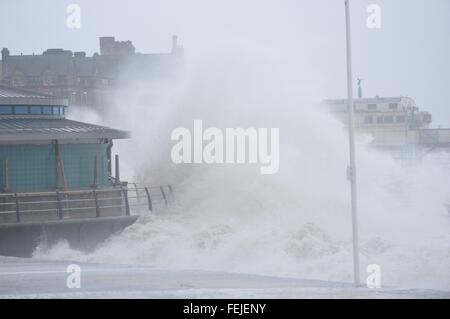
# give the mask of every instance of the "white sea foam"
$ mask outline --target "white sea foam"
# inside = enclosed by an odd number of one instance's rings
[[[146,216],[117,236],[113,237],[92,253],[86,254],[72,250],[65,243],[34,253],[38,257],[117,263],[148,264],[164,268],[189,268],[345,281],[352,281],[351,229],[349,184],[345,177],[348,160],[348,143],[345,131],[341,124],[329,116],[318,111],[317,103],[321,97],[319,86],[313,85],[305,74],[311,74],[311,70],[301,68],[290,60],[263,50],[226,51],[222,49],[186,63],[185,74],[174,83],[134,83],[118,93],[117,101],[121,107],[107,123],[132,129],[134,138],[130,141],[117,143],[129,177],[145,184],[171,183],[176,189],[177,205],[162,214]],[[443,205],[450,196],[450,178],[443,166],[426,158],[415,165],[404,167],[390,157],[367,148],[368,138],[360,137],[357,150],[362,276],[368,264],[380,264],[382,272],[382,285],[450,290],[450,236],[449,216]],[[223,127],[280,127],[280,170],[272,176],[261,176],[256,165],[176,165],[170,162],[170,131],[175,127],[191,125],[194,119],[202,119],[206,126]]]

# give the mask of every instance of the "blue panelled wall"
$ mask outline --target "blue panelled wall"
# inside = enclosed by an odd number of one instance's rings
[[[23,192],[48,191],[55,190],[57,181],[56,174],[56,144],[29,144],[27,145],[0,145],[0,185],[3,190],[5,183],[5,179],[3,167],[6,158],[8,161],[8,170],[9,192]],[[94,182],[94,169],[95,157],[97,157],[97,174],[98,178],[97,183],[98,187],[105,187],[110,185],[109,174],[109,167],[108,148],[109,144],[105,143],[84,143],[74,144],[60,144],[59,149],[64,168],[64,174],[66,178],[68,190],[91,188]],[[63,190],[63,180],[60,174],[59,179],[59,189]]]

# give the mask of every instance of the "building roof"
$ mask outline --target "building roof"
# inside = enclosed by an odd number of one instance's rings
[[[3,80],[18,77],[34,77],[38,78],[43,77],[46,72],[57,77],[66,77],[70,78],[95,76],[103,78],[107,78],[116,79],[123,71],[133,73],[137,72],[142,76],[151,76],[164,75],[171,72],[170,68],[177,65],[179,58],[176,54],[168,53],[146,54],[135,53],[129,54],[95,54],[91,57],[80,55],[76,56],[70,51],[59,49],[49,49],[41,55],[7,55],[4,59],[2,65],[3,66],[2,75]]]
[[[118,130],[102,126],[85,123],[66,119],[18,118],[11,117],[0,119],[0,142],[14,142],[52,140],[96,139],[102,138],[115,139],[130,138],[130,133],[126,131]]]
[[[55,97],[54,96],[36,92],[26,90],[17,88],[13,88],[6,86],[0,86],[0,105],[49,105],[68,106],[68,100]]]
[[[12,98],[10,97],[17,98],[45,98],[50,97],[52,96],[48,95],[42,93],[23,90],[17,88],[13,88],[6,86],[0,86],[0,98]]]
[[[354,103],[368,104],[369,103],[398,103],[402,101],[402,99],[410,99],[407,97],[371,97],[367,98],[354,98]],[[322,104],[345,104],[347,103],[347,99],[326,99],[322,101]]]
[[[102,126],[69,120],[64,118],[64,114],[58,113],[57,116],[41,114],[37,115],[26,114],[22,115],[14,114],[0,114],[0,142],[12,142],[60,140],[95,139],[115,139],[130,138],[129,132],[114,129]],[[67,106],[67,99],[62,99],[49,95],[10,87],[0,86],[0,105],[14,106],[31,105],[40,105]]]

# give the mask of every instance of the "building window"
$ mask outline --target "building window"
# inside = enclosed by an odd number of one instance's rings
[[[57,80],[57,76],[56,75],[52,70],[48,69],[45,69],[42,76],[42,81],[44,86],[50,86],[55,84]]]
[[[389,109],[392,110],[397,110],[398,108],[398,103],[390,103],[389,105]]]
[[[396,116],[396,122],[399,123],[405,123],[406,119],[405,116]]]
[[[385,116],[383,120],[385,124],[386,123],[393,123],[394,121],[394,120],[393,116]]]
[[[30,107],[30,114],[37,115],[43,114],[42,113],[42,108],[39,106],[34,106]]]
[[[14,114],[17,114],[22,115],[27,114],[29,113],[28,106],[15,106]]]
[[[51,115],[52,113],[52,107],[48,106],[44,106],[43,109],[43,114],[46,115]]]
[[[371,110],[376,110],[377,108],[377,104],[368,104],[368,109]]]
[[[364,119],[364,124],[372,124],[373,122],[373,117],[371,116],[365,116]]]
[[[0,105],[0,115],[43,115],[41,114],[48,115],[64,115],[65,111],[63,106],[40,106],[36,105],[28,106],[20,106],[22,105],[14,106],[6,106]]]
[[[0,115],[6,115],[4,114],[8,115],[12,114],[12,107],[10,106],[0,106]]]
[[[382,116],[378,116],[377,118],[377,122],[378,124],[382,124],[383,122],[383,117]]]

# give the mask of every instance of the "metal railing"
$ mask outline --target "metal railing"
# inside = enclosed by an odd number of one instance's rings
[[[162,186],[143,187],[139,188],[136,184],[130,183],[126,186],[120,186],[102,189],[95,188],[86,190],[43,192],[19,193],[8,193],[0,194],[0,223],[9,223],[14,222],[18,223],[26,221],[30,222],[75,219],[126,216],[140,213],[143,211],[154,211],[162,207],[167,208],[174,198],[172,187],[170,185]],[[129,187],[131,185],[135,186],[133,188]]]
[[[160,186],[146,187],[139,188],[133,183],[130,184],[135,186],[133,188],[127,187],[127,193],[128,206],[131,208],[138,208],[138,211],[143,208],[149,211],[155,211],[159,207],[168,208],[169,205],[174,199],[173,189],[171,185]]]

